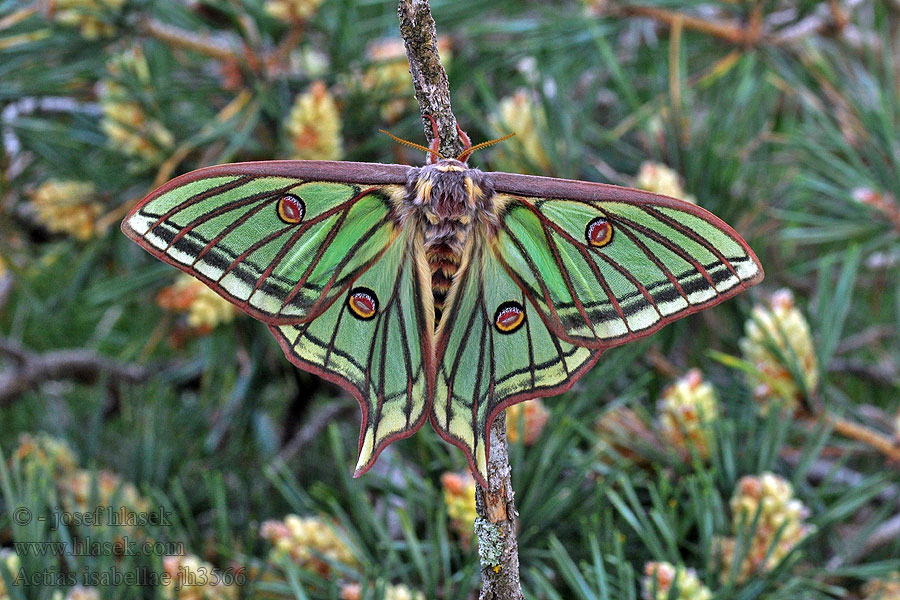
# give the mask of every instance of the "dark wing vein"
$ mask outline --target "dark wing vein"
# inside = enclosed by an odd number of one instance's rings
[[[688,253],[681,247],[665,237],[639,224],[633,222],[626,218],[617,216],[610,219],[620,224],[626,225],[659,243],[692,265],[707,281],[715,292],[715,282],[702,264]]]
[[[342,211],[337,221],[328,232],[326,238],[320,246],[316,255],[310,263],[302,277],[287,295],[282,303],[281,310],[283,310],[292,299],[296,296],[306,283],[309,277],[323,255],[334,238],[337,234],[346,218],[352,208],[353,204],[347,204],[346,208]]]
[[[732,265],[718,249],[707,240],[698,234],[692,229],[683,225],[666,215],[661,213],[654,208],[648,208],[644,211],[652,215],[659,220],[663,222],[705,248],[719,259],[732,273],[740,281],[742,281],[740,277]],[[712,288],[716,289],[714,283]]]
[[[683,298],[690,304],[685,293],[677,279],[663,262],[631,231],[626,226],[620,229],[669,280]]]
[[[240,186],[250,181],[253,178],[245,176],[194,195],[172,208],[162,215],[154,215],[147,213],[140,209],[145,214],[149,216],[157,216],[157,220],[148,228],[148,232],[157,227],[175,214],[195,203],[219,194],[224,193]]]
[[[582,304],[577,294],[572,285],[571,279],[568,270],[563,263],[556,243],[546,225],[542,223],[542,231],[549,247],[566,286],[580,314],[596,338],[597,335],[592,322]]]

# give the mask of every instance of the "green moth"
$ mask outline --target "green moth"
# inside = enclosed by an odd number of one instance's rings
[[[478,481],[485,486],[490,426],[498,412],[517,402],[565,392],[609,348],[649,334],[676,319],[721,302],[762,279],[764,271],[752,250],[731,227],[704,209],[676,199],[610,185],[478,170],[466,166],[471,147],[456,159],[431,156],[424,167],[331,161],[275,161],[229,164],[200,169],[165,184],[136,205],[121,223],[124,233],[156,257],[196,277],[249,314],[267,324],[291,362],[345,388],[360,402],[362,418],[356,476],[367,471],[387,444],[414,434],[427,418],[442,437],[463,450]]]

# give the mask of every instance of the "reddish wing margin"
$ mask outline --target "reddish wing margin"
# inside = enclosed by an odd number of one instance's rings
[[[401,194],[409,166],[321,161],[272,161],[255,163],[240,163],[204,168],[176,178],[147,196],[128,213],[121,226],[124,233],[154,256],[202,280],[216,292],[256,318],[271,324],[303,322],[320,314],[380,257],[399,232],[393,214],[395,197]],[[299,212],[297,221],[285,221],[279,204],[288,197]]]

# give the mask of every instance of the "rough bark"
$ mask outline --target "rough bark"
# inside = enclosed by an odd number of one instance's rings
[[[0,356],[8,359],[14,364],[6,372],[0,373],[0,407],[8,405],[26,391],[48,380],[68,380],[89,384],[106,377],[112,383],[138,383],[146,380],[149,376],[149,371],[142,366],[122,363],[97,354],[90,350],[84,349],[61,350],[39,354],[32,353],[15,341],[0,337]]]
[[[479,485],[476,494],[476,508],[479,516],[475,524],[483,582],[480,600],[524,600],[520,583],[516,526],[517,514],[514,503],[507,444],[505,416],[502,412],[494,422],[490,432],[491,440],[488,461],[489,489],[484,491]],[[463,144],[458,134],[456,120],[451,108],[448,78],[438,55],[436,31],[428,0],[400,0],[398,10],[401,34],[404,39],[416,96],[422,115],[426,138],[431,145],[434,135],[429,115],[436,120],[440,143],[440,154],[453,158],[462,152]]]
[[[426,139],[430,145],[434,138],[432,124],[426,115],[430,115],[436,121],[440,141],[439,152],[446,157],[456,157],[463,151],[463,143],[457,132],[457,122],[451,108],[448,78],[442,65],[438,51],[436,31],[428,0],[400,0],[398,10],[401,34],[404,40],[417,101],[421,110]]]
[[[479,552],[483,585],[479,600],[523,600],[524,596],[521,590],[516,532],[518,514],[513,501],[514,495],[511,482],[511,469],[508,458],[505,415],[501,412],[492,425],[490,433],[490,451],[488,459],[488,473],[489,489],[485,490],[478,486],[476,493],[476,508],[479,516],[476,521],[475,528],[479,543]]]

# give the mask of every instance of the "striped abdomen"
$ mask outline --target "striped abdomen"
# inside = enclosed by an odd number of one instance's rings
[[[432,277],[432,288],[435,311],[435,325],[439,323],[441,313],[454,276],[459,268],[460,257],[448,244],[441,244],[428,249],[426,254]]]

